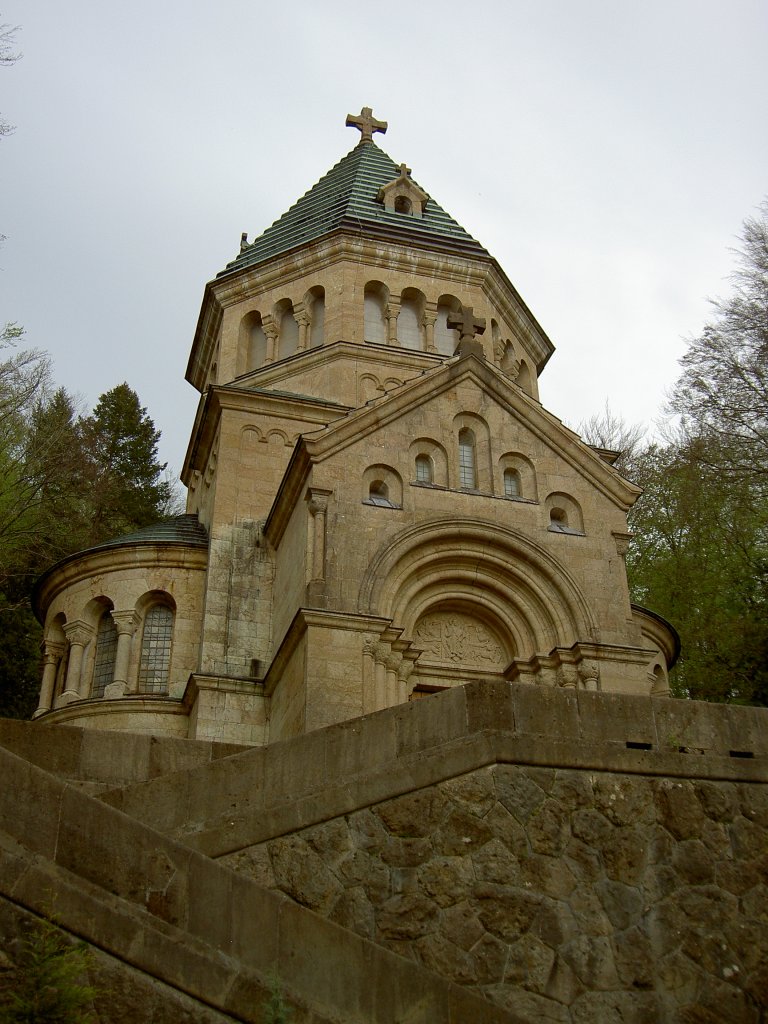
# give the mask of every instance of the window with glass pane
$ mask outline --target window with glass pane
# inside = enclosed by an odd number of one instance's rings
[[[521,493],[520,482],[520,476],[517,470],[511,469],[504,470],[504,492],[506,497],[519,497]]]
[[[91,696],[96,697],[104,697],[105,687],[113,682],[117,643],[117,630],[111,615],[107,610],[99,621],[96,638],[92,691]]]
[[[165,605],[155,605],[149,609],[145,618],[140,659],[138,682],[138,692],[166,694],[168,690],[168,682],[173,624],[173,611]]]
[[[421,483],[430,484],[433,482],[432,473],[432,462],[428,455],[418,455],[415,460],[416,476],[417,482]]]
[[[470,429],[462,429],[459,434],[459,455],[460,487],[476,489],[475,448],[474,435]]]

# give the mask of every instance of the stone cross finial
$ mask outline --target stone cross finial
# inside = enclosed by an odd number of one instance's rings
[[[473,308],[462,306],[460,311],[455,313],[449,313],[447,320],[447,327],[453,329],[458,329],[460,333],[460,340],[462,341],[466,339],[473,340],[476,334],[483,334],[485,330],[486,324],[485,318],[474,316]]]
[[[411,173],[411,169],[407,167],[405,163],[401,163],[399,166],[399,175],[400,179],[407,179]]]
[[[363,107],[359,116],[348,114],[345,125],[357,128],[361,133],[361,142],[372,142],[372,137],[373,133],[378,132],[385,133],[387,129],[387,122],[376,120],[373,116],[371,107]]]

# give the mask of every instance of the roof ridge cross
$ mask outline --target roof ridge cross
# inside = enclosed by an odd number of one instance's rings
[[[372,142],[372,137],[373,133],[378,132],[385,133],[387,129],[387,122],[378,120],[373,117],[372,108],[363,106],[359,116],[348,114],[345,125],[357,128],[361,133],[361,137],[360,142]]]

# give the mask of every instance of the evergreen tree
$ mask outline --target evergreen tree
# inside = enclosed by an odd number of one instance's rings
[[[92,544],[150,524],[169,514],[173,498],[171,484],[162,477],[167,465],[158,461],[157,448],[160,435],[135,392],[124,383],[101,395],[92,415],[82,420],[81,429],[86,461],[86,473],[91,506]]]

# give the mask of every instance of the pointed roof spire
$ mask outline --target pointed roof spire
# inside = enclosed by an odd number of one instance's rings
[[[354,124],[363,134],[361,141],[284,214],[252,242],[241,238],[240,254],[224,268],[219,277],[261,262],[339,230],[344,230],[392,241],[470,255],[488,256],[488,252],[412,179],[407,164],[397,164],[365,134],[385,129],[386,123],[373,120],[370,108],[363,108],[360,119],[363,125]],[[387,191],[407,187],[414,206],[413,216],[387,207],[384,201]],[[422,204],[420,213],[414,212],[417,204]],[[349,122],[359,120],[350,115]]]
[[[360,143],[372,142],[372,137],[374,132],[378,132],[385,133],[388,127],[387,122],[376,120],[373,116],[371,107],[362,107],[359,117],[348,113],[345,125],[357,128],[361,133]]]

